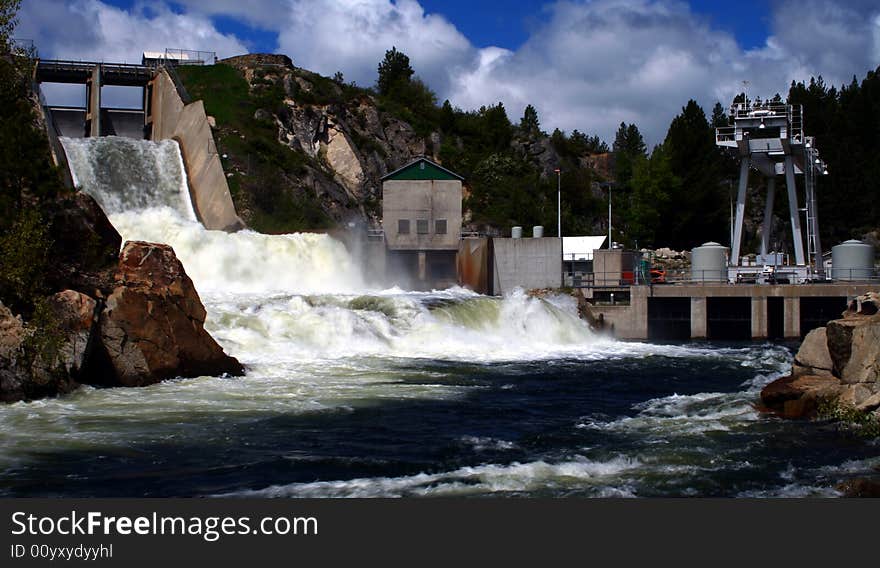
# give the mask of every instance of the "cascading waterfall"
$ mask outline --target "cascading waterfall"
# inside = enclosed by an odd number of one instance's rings
[[[270,352],[288,358],[335,357],[366,354],[374,356],[491,359],[541,358],[562,352],[586,348],[597,340],[576,314],[576,305],[561,299],[552,302],[515,293],[502,300],[480,296],[460,288],[426,294],[392,290],[369,290],[357,262],[341,243],[323,234],[262,235],[248,230],[232,234],[206,230],[194,219],[180,154],[176,141],[153,142],[111,137],[87,139],[62,139],[76,183],[100,203],[124,239],[170,243],[205,301],[210,315],[208,327],[218,340],[244,361],[263,359]]]

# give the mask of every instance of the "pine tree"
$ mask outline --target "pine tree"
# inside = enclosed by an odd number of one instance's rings
[[[646,156],[646,145],[640,132],[635,124],[628,125],[622,122],[617,132],[613,146],[615,169],[615,178],[617,187],[625,191],[629,190],[629,183],[632,177],[634,164],[637,158]]]
[[[408,56],[398,50],[393,46],[391,50],[387,50],[384,58],[378,67],[378,73],[377,86],[380,95],[388,95],[394,87],[400,83],[408,83],[414,73]]]
[[[534,137],[541,134],[540,125],[537,111],[530,103],[525,109],[518,128],[527,136]]]

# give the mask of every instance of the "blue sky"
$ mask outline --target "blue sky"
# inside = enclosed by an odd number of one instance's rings
[[[408,54],[415,71],[439,96],[466,110],[501,101],[514,120],[528,103],[537,107],[543,129],[579,130],[610,139],[620,122],[636,122],[651,144],[661,141],[669,122],[692,97],[708,110],[717,101],[727,104],[747,80],[754,95],[785,94],[791,81],[822,74],[828,83],[839,85],[880,65],[880,3],[876,0],[583,0],[495,2],[476,0],[104,0],[28,0],[23,3],[17,37],[34,38],[43,56],[139,62],[141,51],[171,47],[215,51],[221,58],[248,52],[279,52],[290,56],[296,65],[327,75],[342,71],[347,79],[367,87],[375,82],[377,64],[392,45]]]
[[[517,49],[528,39],[530,30],[539,25],[550,2],[539,0],[522,0],[511,2],[476,0],[421,0],[420,5],[429,13],[441,14],[453,24],[478,47],[498,46],[510,49]],[[704,16],[717,28],[725,30],[735,35],[741,46],[748,49],[761,46],[768,37],[769,0],[757,0],[719,1],[715,0],[693,0],[689,3],[693,11]],[[271,52],[277,50],[277,32],[249,25],[235,17],[216,15],[211,18],[219,31],[232,34],[244,39],[257,51]],[[133,0],[108,0],[107,4],[130,10],[141,2]],[[186,6],[173,2],[169,6],[178,13],[186,13]]]

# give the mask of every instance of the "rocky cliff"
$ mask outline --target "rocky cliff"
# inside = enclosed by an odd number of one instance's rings
[[[375,223],[380,216],[381,177],[421,155],[458,170],[466,177],[465,194],[470,193],[473,171],[479,170],[481,153],[501,152],[514,156],[517,164],[526,164],[555,188],[555,170],[563,160],[547,135],[509,137],[493,150],[477,139],[473,124],[457,129],[443,124],[441,109],[430,104],[416,111],[379,96],[373,91],[322,76],[294,66],[289,58],[283,55],[252,54],[220,60],[213,68],[181,69],[181,77],[192,97],[203,98],[212,120],[238,211],[251,227],[266,232],[318,229],[349,223]],[[607,154],[574,156],[575,167],[588,171],[609,173],[611,160]],[[309,208],[319,208],[318,215],[302,218]],[[453,155],[461,157],[452,164],[448,158]],[[478,112],[467,119],[478,122]],[[237,109],[227,108],[233,100]],[[232,67],[236,75],[225,72]]]
[[[811,331],[804,340],[795,357],[791,375],[777,380],[765,387],[761,394],[762,404],[788,418],[814,417],[818,412],[833,415],[849,415],[875,421],[880,420],[880,312],[880,293],[871,293],[855,299],[841,319],[829,322],[827,326]]]

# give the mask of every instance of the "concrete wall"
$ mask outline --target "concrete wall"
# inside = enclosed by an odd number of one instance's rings
[[[493,269],[492,256],[492,238],[467,238],[461,240],[457,257],[457,269],[458,283],[463,286],[482,294],[493,295],[492,284]]]
[[[462,215],[462,187],[460,181],[442,180],[388,180],[383,183],[383,227],[387,244],[390,250],[458,250],[461,231]],[[398,234],[398,222],[402,219],[410,220],[409,234]],[[446,219],[446,234],[435,234],[435,220]],[[418,234],[417,223],[419,219],[428,221],[428,234]]]
[[[174,139],[179,143],[188,178],[193,205],[199,219],[207,229],[232,231],[245,227],[237,215],[229,191],[226,179],[201,100],[185,105],[179,95],[172,79],[165,70],[161,70],[150,83],[149,88],[152,94],[150,107],[151,114],[145,119],[152,128],[151,140]]]
[[[526,289],[541,288],[559,288],[562,283],[562,240],[556,237],[538,238],[528,238],[515,239],[509,238],[493,238],[493,260],[494,268],[493,289],[494,295],[502,295],[511,291],[518,286]]]
[[[866,293],[872,289],[872,285],[838,284],[804,285],[740,285],[713,284],[707,285],[661,286],[634,286],[630,288],[630,306],[612,306],[596,305],[591,308],[595,314],[603,314],[606,320],[614,323],[614,336],[623,339],[648,339],[648,301],[649,297],[670,298],[691,298],[691,337],[696,340],[707,336],[707,297],[751,297],[751,333],[753,339],[765,339],[768,334],[768,317],[767,298],[778,297],[784,299],[784,336],[790,340],[802,337],[801,320],[801,298],[822,297],[844,297],[853,298]],[[841,305],[841,312],[846,307]]]

